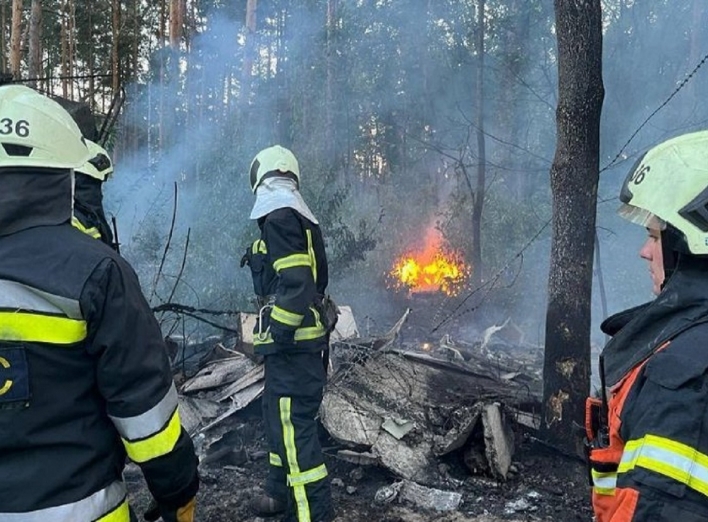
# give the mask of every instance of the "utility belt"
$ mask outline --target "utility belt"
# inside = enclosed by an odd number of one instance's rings
[[[325,329],[328,334],[332,332],[337,324],[339,311],[338,307],[330,295],[321,294],[317,294],[312,305],[320,316],[320,320]],[[259,340],[265,340],[268,334],[268,326],[264,331],[263,327],[264,323],[276,301],[276,294],[271,294],[264,296],[256,295],[256,301],[258,309],[258,330],[256,334]]]

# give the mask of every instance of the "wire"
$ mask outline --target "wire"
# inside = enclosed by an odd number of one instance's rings
[[[630,143],[638,134],[647,123],[664,107],[672,100],[675,95],[685,87],[692,78],[708,59],[708,54],[706,54],[694,68],[681,82],[677,87],[662,104],[657,107],[644,121],[636,130],[622,147],[611,162],[599,171],[601,173],[610,168],[618,161],[624,151]]]

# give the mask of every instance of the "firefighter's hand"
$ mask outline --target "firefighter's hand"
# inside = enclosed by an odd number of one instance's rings
[[[160,507],[154,500],[144,515],[144,519],[149,522],[153,522],[159,519],[161,515],[163,522],[194,522],[195,511],[196,507],[196,497],[193,497],[187,504],[175,510],[173,509]]]
[[[251,248],[249,246],[246,250],[246,252],[242,257],[240,261],[240,267],[242,268],[247,265],[251,266],[250,265]]]

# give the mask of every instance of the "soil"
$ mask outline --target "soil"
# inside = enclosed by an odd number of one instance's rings
[[[450,486],[439,488],[462,493],[462,503],[456,512],[438,513],[394,500],[383,505],[374,501],[375,493],[381,488],[398,480],[384,469],[358,466],[332,457],[339,448],[323,433],[322,442],[331,479],[335,479],[332,489],[337,515],[335,522],[492,522],[550,521],[559,522],[592,521],[586,470],[583,463],[546,447],[527,435],[519,437],[513,467],[516,472],[505,482],[498,482],[488,477],[472,476],[457,456],[441,462],[450,477]],[[264,519],[254,516],[249,507],[249,501],[258,491],[265,477],[267,462],[262,426],[256,408],[249,407],[237,421],[238,427],[226,442],[228,448],[209,453],[203,458],[200,467],[202,482],[198,498],[197,522],[278,522],[279,518]],[[138,468],[132,465],[127,468],[125,476],[131,496],[131,504],[138,514],[143,514],[149,502],[149,494]]]

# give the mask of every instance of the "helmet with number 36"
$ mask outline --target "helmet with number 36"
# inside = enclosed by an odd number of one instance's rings
[[[649,228],[673,232],[678,238],[673,250],[695,255],[708,255],[708,131],[700,131],[672,138],[650,149],[637,161],[628,174],[623,184],[620,195],[621,206],[617,212],[624,218]]]
[[[77,124],[66,110],[53,100],[28,87],[20,85],[1,85],[0,90],[0,168],[9,167],[27,167],[69,169],[78,168],[90,159],[91,155]]]

